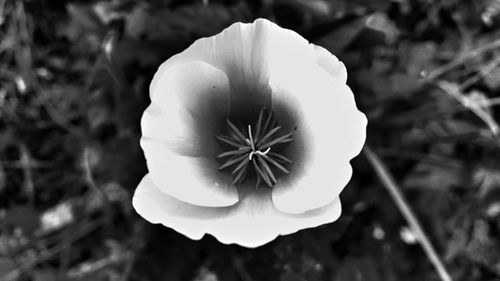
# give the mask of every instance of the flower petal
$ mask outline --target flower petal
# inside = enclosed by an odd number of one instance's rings
[[[326,205],[336,199],[351,177],[352,171],[349,161],[361,151],[366,137],[366,129],[367,119],[356,107],[353,94],[347,85],[341,79],[333,79],[330,72],[317,65],[309,64],[304,64],[301,69],[307,74],[307,78],[301,77],[300,73],[288,72],[271,77],[270,83],[273,90],[273,109],[279,119],[293,120],[298,128],[296,132],[297,137],[288,150],[293,158],[303,158],[293,164],[291,174],[281,178],[274,188],[272,196],[275,206],[282,211],[292,214],[300,213]]]
[[[316,53],[317,59],[317,63],[326,71],[334,77],[340,79],[341,82],[346,83],[347,79],[347,71],[344,64],[335,56],[323,47],[311,44],[314,49]]]
[[[298,215],[285,214],[276,209],[272,203],[269,189],[264,188],[256,190],[252,187],[248,187],[239,202],[231,207],[209,208],[192,205],[178,200],[160,191],[151,180],[147,174],[138,186],[133,199],[133,206],[139,214],[151,223],[160,223],[177,231],[193,239],[201,239],[204,234],[210,234],[224,244],[237,244],[247,247],[257,247],[272,241],[279,235],[286,235],[305,228],[315,227],[319,225],[335,221],[341,213],[341,206],[338,198],[326,206]]]
[[[246,112],[253,116],[257,116],[261,108],[271,106],[271,92],[269,88],[268,80],[272,72],[287,72],[293,69],[300,70],[298,66],[304,61],[311,62],[316,62],[329,71],[333,75],[345,80],[346,74],[342,64],[332,59],[332,55],[325,54],[326,50],[319,47],[315,48],[296,32],[282,28],[272,22],[265,19],[257,19],[252,24],[240,23],[235,23],[220,33],[211,37],[199,39],[183,52],[172,57],[163,64],[160,69],[168,68],[180,63],[199,60],[206,62],[228,74],[231,92],[231,112],[232,118],[240,112]],[[237,115],[235,119],[239,119]]]
[[[214,138],[215,134],[220,131],[228,112],[229,96],[229,85],[227,77],[223,72],[204,62],[196,61],[176,65],[167,69],[161,69],[156,73],[150,88],[151,104],[144,113],[141,122],[143,136],[141,142],[152,179],[162,191],[183,201],[204,206],[226,206],[234,204],[239,199],[236,189],[229,185],[231,181],[216,173],[218,164],[215,158],[218,152],[219,147]]]

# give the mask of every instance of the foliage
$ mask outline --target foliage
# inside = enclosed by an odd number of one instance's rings
[[[131,194],[146,170],[139,142],[139,119],[148,102],[148,83],[159,64],[200,37],[216,34],[232,22],[265,17],[294,30],[338,56],[348,67],[350,84],[361,108],[369,118],[368,143],[382,158],[400,184],[455,280],[497,280],[500,276],[500,155],[497,123],[500,85],[500,2],[495,0],[471,1],[409,1],[285,0],[153,1],[3,1],[0,5],[0,277],[9,280],[307,280],[437,280],[437,276],[419,246],[409,239],[405,221],[363,157],[354,160],[354,177],[343,193],[344,213],[338,222],[277,239],[266,246],[253,250],[219,244],[210,236],[198,242],[189,240],[169,229],[144,222],[131,208]]]

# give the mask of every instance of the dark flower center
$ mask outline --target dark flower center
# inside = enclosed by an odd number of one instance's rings
[[[277,146],[291,142],[296,127],[288,133],[283,135],[278,134],[281,128],[278,124],[271,111],[264,108],[259,113],[258,120],[255,126],[255,131],[250,124],[245,128],[239,128],[227,118],[228,131],[228,135],[219,135],[215,137],[226,147],[230,149],[216,156],[220,160],[225,160],[218,168],[220,171],[231,167],[233,178],[232,183],[235,185],[245,180],[245,178],[249,173],[249,165],[254,172],[257,177],[256,187],[259,187],[262,181],[269,187],[273,187],[277,180],[276,174],[279,170],[282,173],[289,174],[289,170],[283,166],[291,163],[293,161],[274,150]]]

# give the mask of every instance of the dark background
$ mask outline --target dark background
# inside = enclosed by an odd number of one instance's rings
[[[152,280],[187,280],[204,281],[227,280],[332,280],[337,281],[440,280],[394,202],[363,153],[353,160],[354,176],[342,194],[343,214],[337,222],[283,237],[257,249],[223,245],[210,236],[194,242],[166,227],[149,224],[135,213],[130,200],[138,182],[147,171],[139,143],[141,114],[149,102],[148,85],[159,64],[201,37],[213,35],[234,22],[264,17],[296,31],[309,40],[328,49],[347,64],[349,82],[359,106],[369,119],[367,143],[389,169],[454,280],[500,280],[500,184],[498,127],[500,79],[500,1],[404,0],[310,0],[154,1],[124,0],[106,1],[0,0],[0,276],[1,280]]]

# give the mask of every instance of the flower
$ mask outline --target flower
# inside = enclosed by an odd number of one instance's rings
[[[356,107],[353,94],[346,84],[347,74],[343,63],[325,49],[309,43],[297,33],[280,27],[266,19],[258,19],[250,24],[236,23],[214,36],[197,40],[189,48],[165,61],[159,68],[150,85],[151,104],[144,112],[141,123],[142,131],[141,145],[144,151],[149,172],[140,183],[133,198],[133,206],[140,215],[151,223],[160,223],[177,231],[192,239],[200,239],[206,234],[210,234],[223,243],[254,247],[270,242],[278,236],[336,221],[341,212],[339,194],[351,178],[352,170],[349,161],[359,153],[365,141],[367,119]]]

